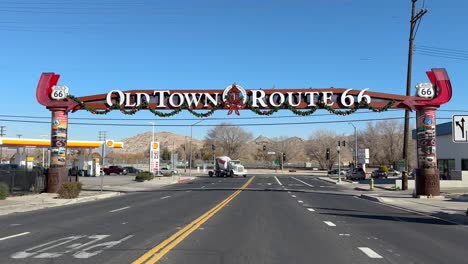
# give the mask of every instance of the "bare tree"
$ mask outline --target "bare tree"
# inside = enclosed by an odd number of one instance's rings
[[[276,151],[279,156],[281,153],[285,153],[286,161],[290,162],[299,161],[305,161],[305,155],[304,140],[298,137],[291,137],[281,136],[283,137],[273,138],[272,146],[272,150]]]
[[[322,130],[318,130],[310,137],[306,148],[306,152],[311,159],[319,163],[319,167],[327,169],[331,169],[337,160],[337,154],[336,149],[338,135],[334,131]],[[330,156],[328,161],[326,158],[326,152],[328,148],[330,151]]]
[[[394,120],[386,120],[373,123],[368,123],[366,131],[360,132],[359,135],[359,140],[361,148],[369,148],[371,163],[382,165],[390,165],[395,163],[402,158],[401,157],[403,142],[403,125],[401,122]]]
[[[241,157],[241,156],[245,157],[243,150],[247,147],[247,143],[252,140],[252,134],[246,131],[240,127],[235,126],[229,123],[223,123],[209,130],[205,139],[205,145],[212,146],[210,145],[214,144],[216,148],[216,154],[221,154],[226,155],[232,158],[237,159]]]

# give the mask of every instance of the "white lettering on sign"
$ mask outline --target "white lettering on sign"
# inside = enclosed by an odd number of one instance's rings
[[[113,241],[109,241],[97,244],[95,244],[107,238],[111,235],[77,235],[58,239],[30,248],[20,252],[14,253],[10,258],[19,259],[23,259],[31,257],[36,258],[55,258],[70,254],[75,258],[88,258],[102,253],[105,249],[109,249],[133,237],[133,235],[127,236],[119,240]]]
[[[322,91],[292,92],[276,91],[268,95],[264,90],[251,90],[248,92],[237,86],[243,93],[238,94],[239,98],[232,99],[242,99],[243,103],[250,101],[253,107],[258,108],[281,107],[286,102],[293,107],[297,107],[301,105],[313,107],[320,101],[327,106],[333,106],[336,102],[345,107],[351,107],[357,103],[363,102],[371,103],[371,97],[365,93],[369,89],[363,89],[356,95],[349,94],[352,89],[348,89],[341,93],[335,95],[333,91]],[[232,89],[228,86],[223,94],[217,93],[189,92],[152,91],[152,94],[141,92],[136,93],[126,92],[125,93],[119,90],[113,90],[108,93],[106,97],[106,103],[110,106],[115,104],[126,107],[138,107],[144,102],[150,103],[150,101],[156,103],[156,108],[165,108],[169,107],[178,108],[185,104],[190,108],[197,108],[200,104],[206,107],[219,105],[228,99],[223,96]]]

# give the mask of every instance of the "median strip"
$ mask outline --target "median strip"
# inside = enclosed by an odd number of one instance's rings
[[[139,258],[133,262],[133,264],[148,263],[155,263],[166,254],[173,248],[187,237],[194,231],[199,228],[202,224],[206,222],[231,201],[245,189],[253,180],[256,176],[253,176],[238,190],[229,196],[224,200],[189,224],[156,246],[151,249]]]

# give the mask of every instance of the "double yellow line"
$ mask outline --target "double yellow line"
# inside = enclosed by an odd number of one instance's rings
[[[244,190],[253,180],[256,176],[253,176],[238,190],[232,194],[220,203],[177,232],[156,246],[151,249],[139,258],[132,263],[135,264],[139,264],[144,263],[149,264],[157,262],[161,258],[198,228],[212,217],[225,206]]]

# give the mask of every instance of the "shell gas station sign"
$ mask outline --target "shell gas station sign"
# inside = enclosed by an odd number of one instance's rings
[[[160,161],[159,163],[160,147],[159,142],[151,142],[150,145],[150,172],[156,174],[160,171]]]

